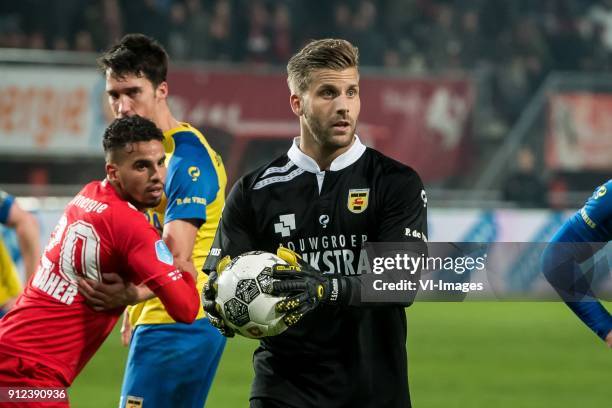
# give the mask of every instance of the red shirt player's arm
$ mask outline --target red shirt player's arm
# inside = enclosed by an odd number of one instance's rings
[[[171,317],[178,322],[189,323],[194,321],[199,310],[199,297],[194,278],[189,273],[178,270],[173,264],[173,257],[164,242],[159,236],[156,230],[147,223],[143,215],[134,210],[128,209],[124,212],[117,212],[112,223],[113,229],[114,241],[124,260],[123,264],[129,274],[128,279],[137,285],[144,283],[159,297]]]
[[[175,321],[185,323],[190,323],[194,321],[199,311],[199,297],[194,279],[189,273],[180,271],[177,269],[169,273],[175,276],[180,276],[180,278],[171,281],[161,286],[153,286],[150,281],[145,283],[158,297],[164,305],[168,313]]]

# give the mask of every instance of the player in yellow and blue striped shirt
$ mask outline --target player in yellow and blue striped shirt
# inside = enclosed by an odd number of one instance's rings
[[[16,232],[19,245],[20,254],[22,258],[26,276],[26,279],[30,278],[34,273],[37,266],[40,254],[39,233],[38,223],[35,217],[20,207],[15,201],[14,197],[4,191],[0,190],[0,223],[14,229]],[[10,252],[0,237],[0,317],[2,317],[12,306],[17,296],[21,293],[22,285]]]
[[[167,67],[167,53],[157,42],[141,34],[129,34],[108,50],[98,61],[106,76],[106,89],[111,109],[117,118],[136,114],[153,120],[164,133],[164,145],[168,170],[163,200],[160,205],[147,213],[150,223],[157,227],[176,260],[191,262],[200,272],[211,246],[225,200],[226,174],[220,157],[210,146],[202,134],[189,124],[177,121],[170,112],[167,104],[168,86],[166,81]],[[204,404],[226,341],[210,324],[201,308],[196,322],[191,325],[173,322],[161,303],[145,288],[131,286],[122,282],[115,273],[104,277],[106,284],[81,281],[80,289],[95,309],[107,309],[123,304],[133,305],[136,301],[148,299],[129,308],[129,319],[124,320],[123,341],[131,343],[121,394],[120,407],[136,406],[201,408]],[[207,277],[201,272],[198,276],[197,287],[201,291]]]

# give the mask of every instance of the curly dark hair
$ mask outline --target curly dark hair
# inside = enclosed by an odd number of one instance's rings
[[[98,65],[103,74],[110,68],[114,77],[121,78],[127,75],[132,74],[139,77],[144,76],[156,87],[166,80],[168,65],[168,56],[163,46],[153,39],[143,34],[127,34],[121,40],[106,51],[102,56],[98,58]]]
[[[151,121],[135,114],[134,116],[126,117],[114,120],[106,129],[103,136],[103,146],[104,150],[107,155],[112,152],[118,149],[123,148],[132,143],[141,142],[145,142],[153,140],[163,141],[164,137],[162,131]]]

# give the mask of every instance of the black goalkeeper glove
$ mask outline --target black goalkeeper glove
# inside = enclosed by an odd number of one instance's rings
[[[214,271],[210,272],[202,294],[202,305],[204,310],[207,314],[210,323],[219,330],[222,335],[226,337],[234,337],[235,333],[233,329],[226,324],[220,312],[220,307],[216,301],[218,287],[217,282],[218,278],[228,264],[231,260],[229,256],[226,256],[218,262]]]
[[[279,296],[289,296],[276,304],[276,312],[285,313],[284,322],[289,327],[295,325],[304,315],[322,304],[345,304],[348,300],[350,289],[350,281],[342,275],[325,275],[305,262],[299,255],[287,248],[281,247],[277,250],[277,255],[289,264],[287,265],[278,264],[274,266],[272,271],[273,283],[272,295]]]

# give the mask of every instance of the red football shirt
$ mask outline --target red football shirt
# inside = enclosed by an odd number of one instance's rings
[[[15,306],[0,323],[0,349],[3,353],[36,361],[56,371],[68,387],[107,337],[121,314],[123,309],[107,312],[96,312],[86,305],[84,298],[77,292],[76,276],[85,276],[91,279],[101,280],[101,273],[120,273],[125,279],[138,284],[145,283],[152,290],[182,278],[182,274],[172,264],[172,256],[154,228],[149,225],[144,215],[126,201],[121,199],[109,182],[90,182],[67,206],[55,229],[43,254],[38,269],[17,301]]]

